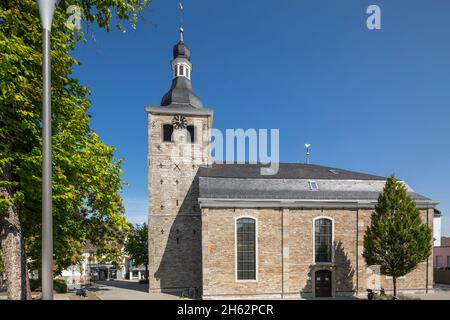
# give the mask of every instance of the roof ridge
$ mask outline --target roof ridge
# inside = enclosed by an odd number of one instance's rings
[[[236,178],[251,178],[274,179],[316,179],[339,180],[385,180],[387,177],[344,169],[315,164],[291,163],[277,163],[278,167],[278,171],[273,175],[261,175],[259,168],[272,166],[275,164],[251,163],[247,162],[243,163],[236,162],[228,163],[222,163],[214,162],[213,165],[201,167],[199,174],[201,176],[208,176]]]

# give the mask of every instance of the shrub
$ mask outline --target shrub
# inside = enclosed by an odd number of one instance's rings
[[[57,293],[67,293],[67,285],[65,281],[61,279],[56,279],[58,280],[54,280],[53,283],[54,291]],[[42,290],[41,280],[35,279],[30,279],[30,286],[32,291],[37,292],[41,292]]]

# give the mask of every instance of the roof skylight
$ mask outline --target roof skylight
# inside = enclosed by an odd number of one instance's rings
[[[319,187],[316,181],[314,181],[310,180],[309,182],[309,186],[311,191],[318,191],[319,189]]]

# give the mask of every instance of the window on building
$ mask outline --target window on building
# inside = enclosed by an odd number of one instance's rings
[[[441,256],[436,256],[435,266],[436,268],[440,268],[443,267],[443,257]]]
[[[184,73],[184,66],[182,65],[180,65],[180,71],[179,75],[182,76],[186,75]]]
[[[169,124],[164,124],[163,127],[163,141],[166,142],[172,142],[172,136],[174,129],[173,125]]]
[[[315,219],[314,232],[315,246],[314,251],[315,249],[315,263],[332,263],[332,220],[327,218]]]
[[[447,256],[447,268],[450,268],[450,256]]]
[[[174,68],[174,77],[184,76],[185,77],[189,79],[190,79],[191,74],[191,70],[188,64],[177,64]]]
[[[187,136],[188,142],[195,143],[197,139],[196,138],[196,133],[195,126],[193,125],[188,125],[187,128],[188,134]]]
[[[256,223],[255,219],[249,218],[239,218],[236,223],[236,236],[237,244],[236,242],[237,260],[237,280],[256,280],[256,240],[255,233]]]

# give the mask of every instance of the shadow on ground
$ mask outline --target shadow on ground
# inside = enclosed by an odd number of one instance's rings
[[[94,286],[91,288],[94,290],[88,289],[92,291],[110,290],[112,290],[106,287],[113,287],[122,289],[135,291],[142,292],[148,292],[148,284],[140,284],[137,282],[121,280],[112,280],[108,281],[96,281]]]

